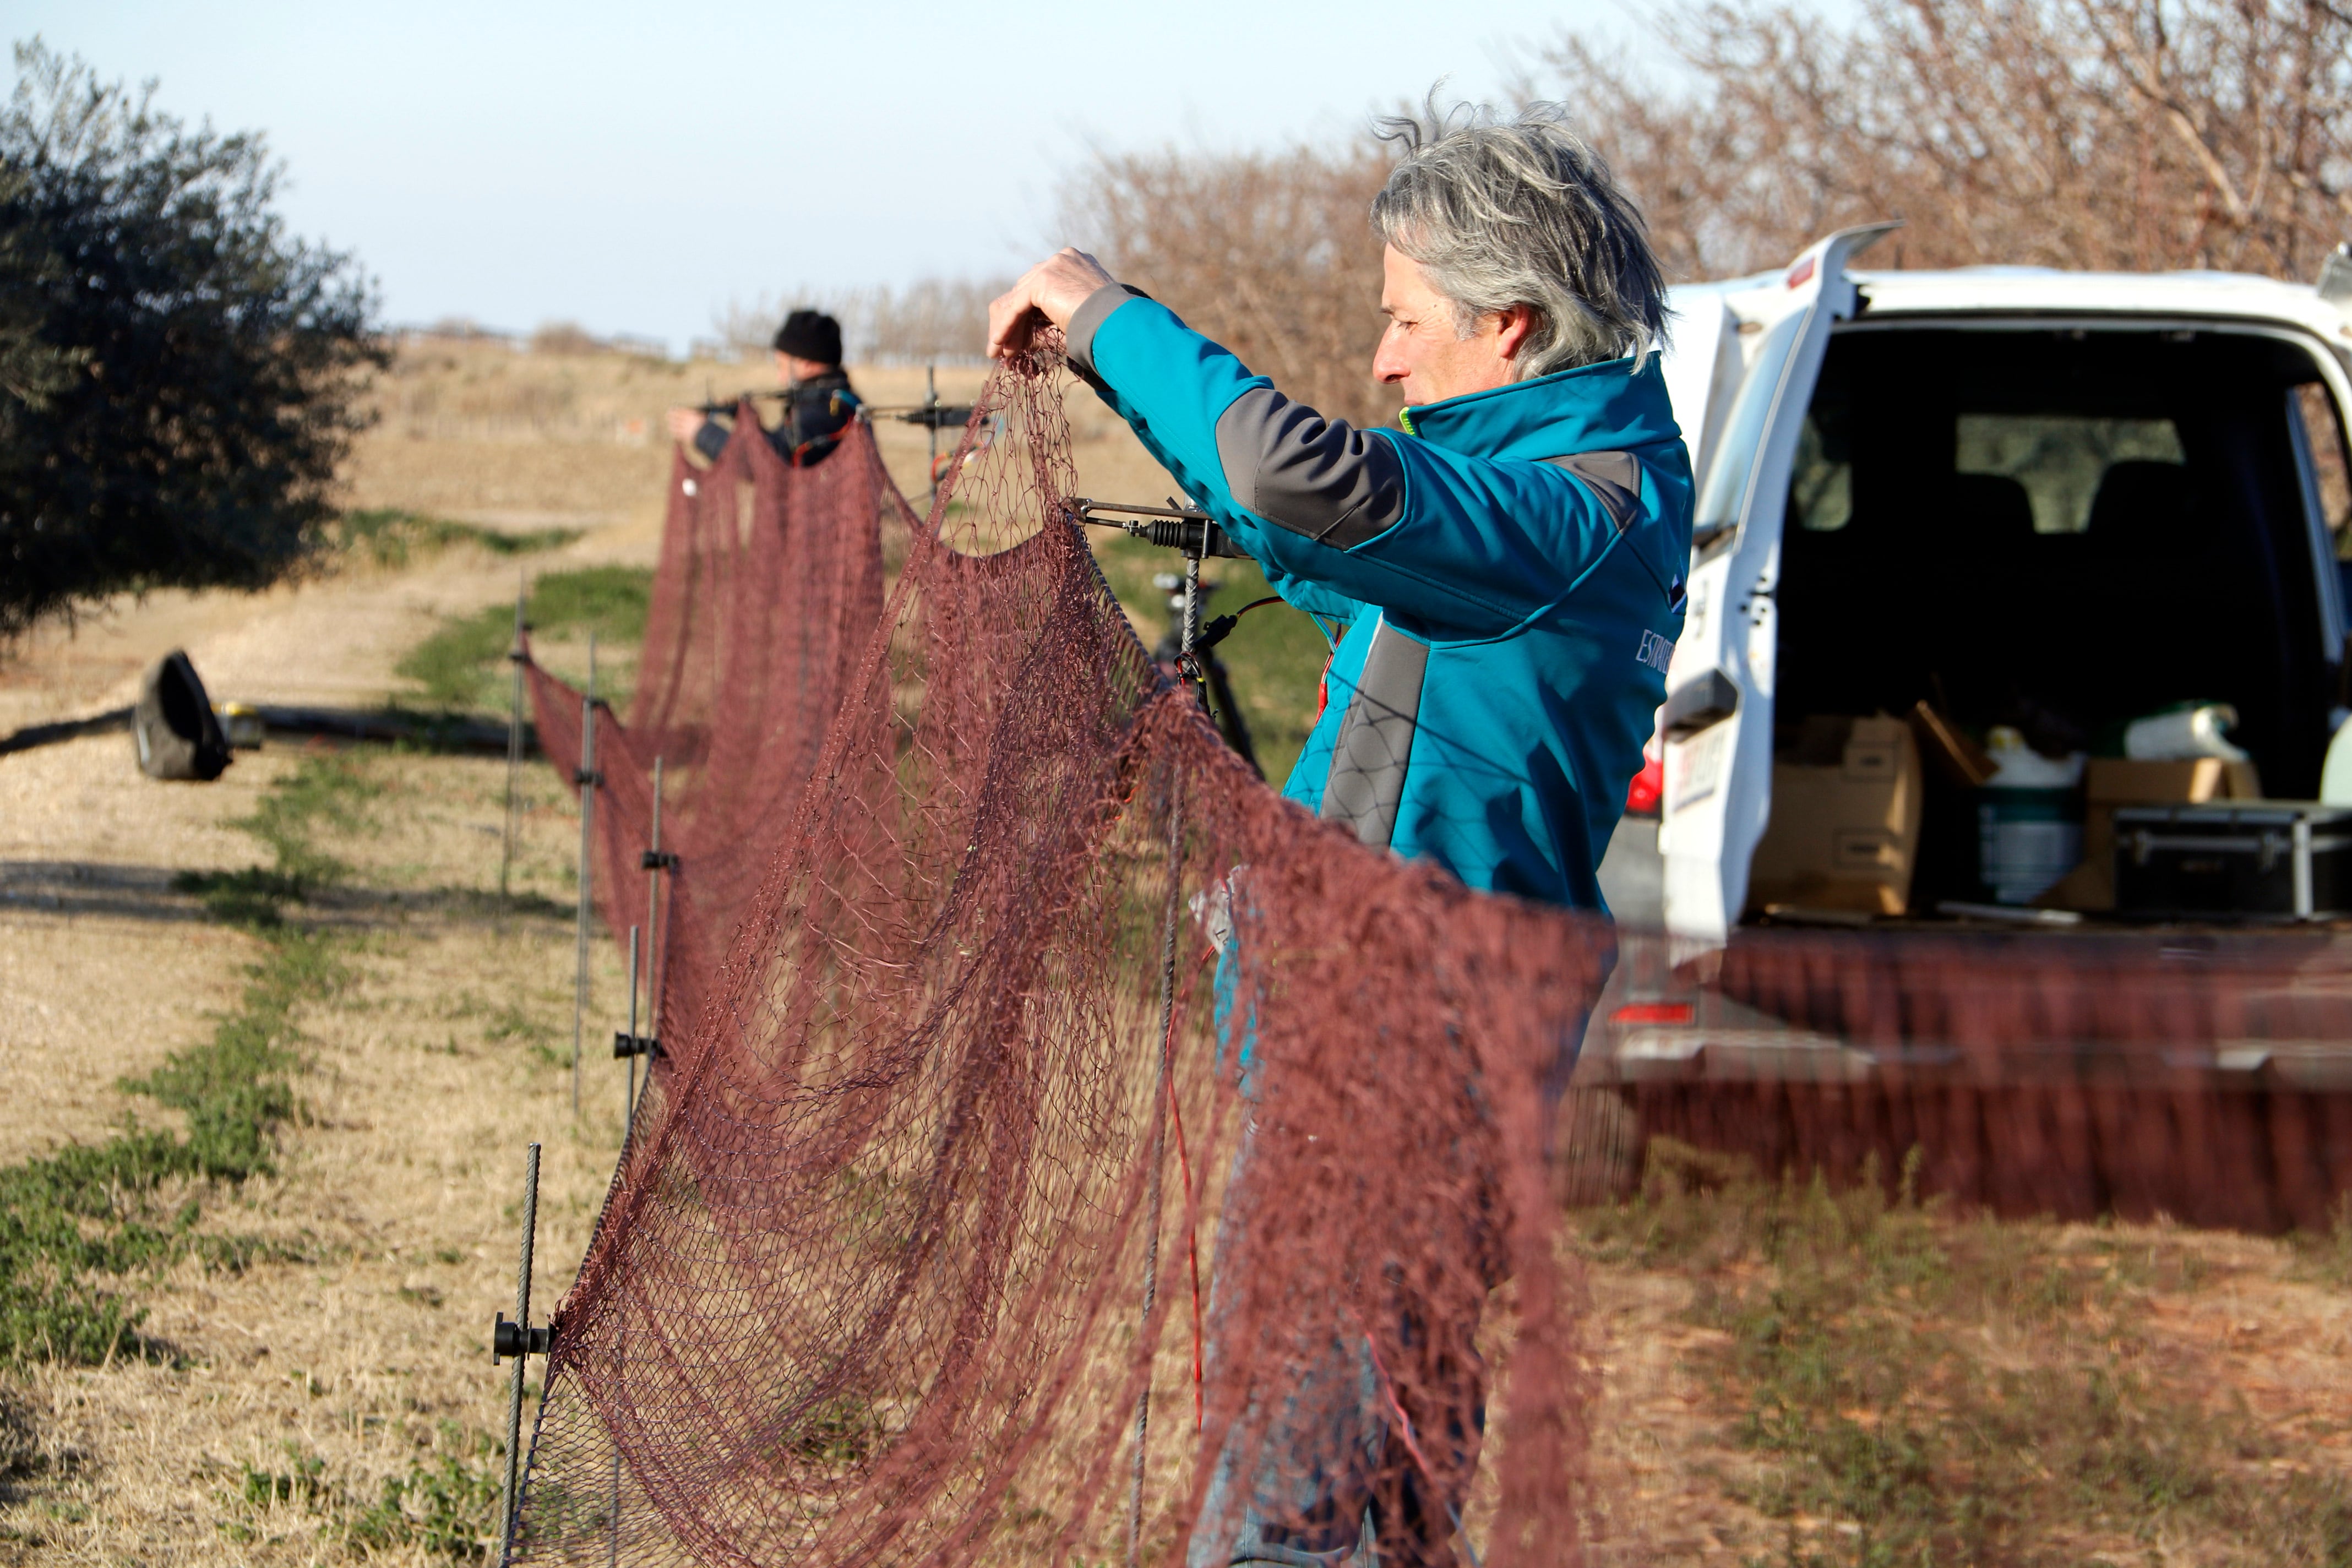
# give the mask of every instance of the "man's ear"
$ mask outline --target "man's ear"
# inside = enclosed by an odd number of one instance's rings
[[[1537,322],[1537,313],[1534,307],[1521,302],[1497,313],[1497,349],[1506,362],[1515,362],[1531,336]]]

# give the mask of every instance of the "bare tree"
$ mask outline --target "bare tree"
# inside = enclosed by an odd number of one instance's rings
[[[1192,154],[1175,152],[1102,155],[1066,191],[1061,228],[1070,242],[1096,250],[1120,278],[1154,295],[1292,395],[1326,413],[1373,424],[1393,417],[1401,400],[1370,377],[1370,360],[1380,331],[1381,246],[1369,228],[1369,207],[1389,171],[1386,151],[1368,135],[1353,145],[1328,152],[1303,149],[1278,153]]]
[[[1642,202],[1670,264],[1685,278],[1722,275],[1780,263],[1828,227],[1894,216],[1906,221],[1895,253],[1910,266],[2010,262],[2131,270],[2206,266],[2305,279],[2352,228],[2352,14],[2317,0],[1868,0],[1856,24],[1843,30],[1790,5],[1684,5],[1660,24],[1660,34],[1695,72],[1695,89],[1669,91],[1569,34],[1546,49],[1525,88],[1588,105],[1588,129]]]

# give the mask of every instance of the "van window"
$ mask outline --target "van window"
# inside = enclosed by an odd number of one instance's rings
[[[2293,389],[2294,408],[2302,422],[2306,448],[2310,454],[2324,518],[2335,542],[2336,554],[2339,560],[2352,559],[2352,473],[2347,473],[2345,433],[2333,399],[2324,383],[2307,381]]]
[[[1772,325],[1756,352],[1728,417],[1726,433],[1704,480],[1695,511],[1694,550],[1705,550],[1739,524],[1751,471],[1757,460],[1790,356],[1802,338],[1811,311],[1799,310]]]
[[[2178,429],[2170,419],[2093,417],[2069,415],[1961,413],[1957,419],[1956,470],[1958,474],[1998,476],[2021,484],[2032,508],[2033,530],[2038,534],[2081,534],[2087,530],[2094,500],[2109,468],[2122,461],[2147,461],[2182,464],[2186,459]]]

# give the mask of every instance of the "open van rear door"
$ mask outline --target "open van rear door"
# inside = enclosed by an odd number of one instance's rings
[[[1660,725],[1664,749],[1664,789],[1658,846],[1664,858],[1664,918],[1677,960],[1724,945],[1745,904],[1751,857],[1769,816],[1779,574],[1785,505],[1800,431],[1823,359],[1832,321],[1853,315],[1856,289],[1844,272],[1847,261],[1896,225],[1884,224],[1841,231],[1810,247],[1788,269],[1782,298],[1748,317],[1763,333],[1720,429],[1706,433],[1711,452],[1696,506],[1686,621],[1672,661]]]

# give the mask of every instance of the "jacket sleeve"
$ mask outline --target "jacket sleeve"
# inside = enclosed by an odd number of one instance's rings
[[[1465,636],[1497,635],[1556,601],[1615,542],[1616,528],[1597,499],[1566,473],[1542,463],[1471,458],[1391,431],[1361,431],[1294,402],[1157,303],[1114,284],[1092,295],[1072,320],[1067,336],[1072,362],[1192,496],[1261,563],[1277,594],[1326,615],[1322,595],[1375,605]]]

